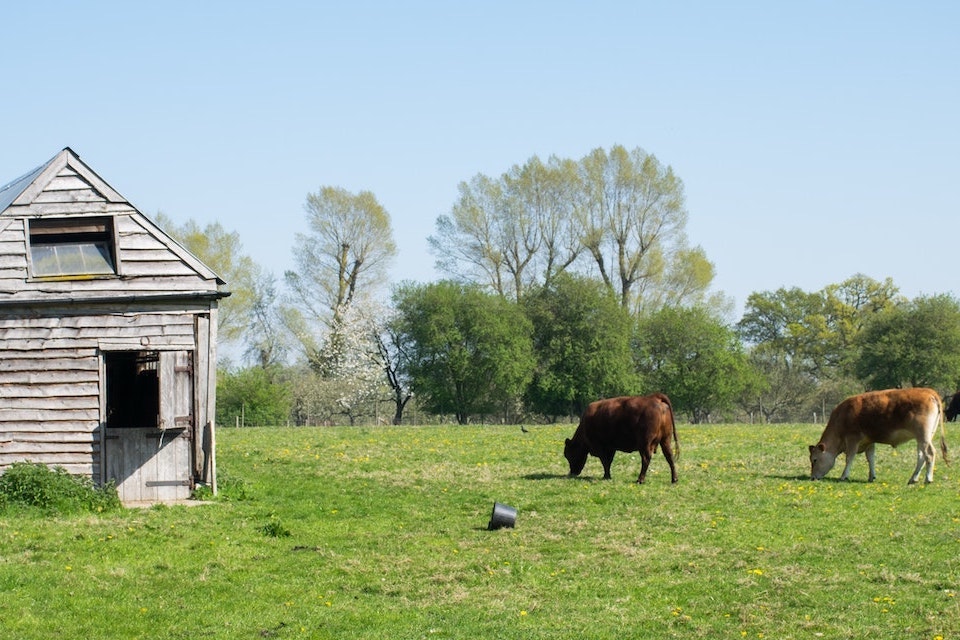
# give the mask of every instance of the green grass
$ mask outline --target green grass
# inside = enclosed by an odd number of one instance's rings
[[[0,638],[672,638],[959,638],[960,629],[960,470],[939,464],[934,485],[905,485],[914,465],[914,446],[878,449],[878,482],[866,484],[866,460],[858,460],[850,483],[837,483],[838,468],[825,481],[809,482],[806,445],[816,441],[822,426],[681,426],[680,483],[671,486],[667,464],[657,455],[644,486],[635,485],[639,456],[618,453],[608,482],[597,459],[589,459],[582,478],[568,480],[561,446],[575,426],[534,426],[525,434],[517,427],[448,427],[220,429],[217,442],[223,494],[213,505],[165,507],[79,516],[0,515]],[[485,530],[495,500],[519,510],[516,529]]]

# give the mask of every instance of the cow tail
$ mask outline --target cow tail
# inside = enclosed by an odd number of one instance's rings
[[[948,465],[950,464],[945,436],[945,419],[942,401],[938,395],[936,396],[939,415],[940,437],[940,445],[943,462]]]
[[[662,393],[658,394],[660,398],[668,407],[670,413],[671,425],[675,449],[675,457],[678,461],[680,457],[680,446],[677,433],[673,408],[669,397]]]
[[[679,460],[680,458],[680,446],[678,438],[677,431],[675,424],[673,411],[671,406],[671,420],[673,427],[673,437],[675,445],[676,453],[676,459]]]

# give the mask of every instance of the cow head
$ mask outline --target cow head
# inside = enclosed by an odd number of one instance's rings
[[[587,447],[582,443],[576,442],[568,438],[565,441],[564,455],[569,464],[570,470],[570,476],[578,476],[584,468],[588,455]]]
[[[834,466],[836,458],[836,454],[828,451],[823,443],[810,446],[811,480],[817,480],[823,478]]]

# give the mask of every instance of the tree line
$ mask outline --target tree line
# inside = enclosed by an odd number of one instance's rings
[[[960,383],[960,303],[949,293],[905,299],[893,283],[858,274],[815,293],[789,288],[750,294],[740,320],[730,319],[732,305],[722,292],[711,291],[714,269],[702,248],[688,245],[683,182],[645,150],[596,149],[579,160],[534,157],[496,177],[478,175],[462,184],[449,213],[438,216],[429,244],[445,280],[388,284],[388,267],[396,252],[389,214],[370,192],[351,193],[329,185],[306,197],[306,232],[296,235],[291,254],[295,266],[279,280],[242,255],[238,236],[215,224],[201,230],[193,221],[179,227],[160,213],[158,223],[226,279],[233,294],[224,300],[220,315],[220,340],[242,354],[239,362],[224,362],[218,380],[218,421],[223,424],[315,424],[429,421],[483,422],[552,421],[576,417],[589,402],[601,397],[662,391],[670,395],[676,411],[691,421],[791,421],[819,419],[845,396],[868,389],[925,385],[948,393]]]

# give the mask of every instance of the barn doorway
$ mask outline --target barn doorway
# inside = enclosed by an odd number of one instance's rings
[[[192,487],[191,439],[193,435],[193,380],[192,351],[114,351],[103,354],[105,422],[104,455],[104,480],[116,483],[120,500],[126,503],[174,501],[189,498]]]

